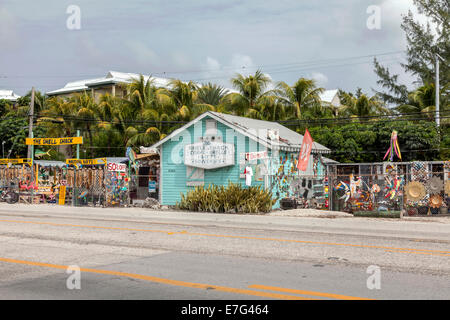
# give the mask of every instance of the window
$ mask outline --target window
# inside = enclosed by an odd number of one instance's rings
[[[205,122],[206,126],[206,130],[205,135],[217,135],[217,124],[216,120],[212,119],[207,119]]]

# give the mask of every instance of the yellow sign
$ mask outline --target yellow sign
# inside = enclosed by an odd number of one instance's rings
[[[96,159],[66,159],[66,164],[77,165],[81,164],[82,165],[103,165],[107,163],[106,158],[98,158]]]
[[[65,203],[66,190],[66,186],[60,186],[59,189],[59,200],[58,204],[60,205],[64,205]]]
[[[83,137],[66,137],[64,138],[26,138],[26,145],[66,145],[79,144],[83,144]]]
[[[26,164],[31,165],[32,162],[30,158],[20,158],[16,159],[0,159],[0,165],[15,164]]]

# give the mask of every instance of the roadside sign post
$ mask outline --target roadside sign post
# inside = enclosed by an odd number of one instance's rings
[[[32,145],[30,146],[31,152],[31,183],[32,185],[36,185],[36,183],[34,177],[34,145]],[[33,205],[34,201],[34,188],[35,187],[31,188],[31,202]],[[30,133],[31,138],[34,138],[34,135],[32,130]]]
[[[32,131],[29,138],[26,138],[26,144],[31,146],[32,176],[34,181],[34,145],[47,145],[51,146],[64,145],[68,145],[77,144],[77,158],[79,158],[79,145],[83,143],[83,139],[80,135],[80,131],[78,129],[76,137],[52,138],[34,138]],[[76,204],[76,168],[74,171],[74,183],[72,195],[72,205],[75,206]],[[33,190],[32,195],[33,197]]]
[[[77,204],[77,189],[76,185],[77,181],[77,170],[78,166],[75,166],[74,171],[74,178],[73,195],[73,206],[76,206]],[[79,144],[77,144],[76,147],[76,159],[79,159]],[[80,130],[77,130],[77,137],[80,137]]]

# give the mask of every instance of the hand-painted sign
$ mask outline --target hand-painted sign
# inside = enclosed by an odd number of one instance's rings
[[[84,165],[103,165],[107,163],[106,158],[98,158],[96,159],[66,159],[66,164],[79,165],[79,164]]]
[[[245,157],[247,161],[252,161],[262,159],[267,159],[269,158],[268,153],[267,151],[260,151],[258,152],[250,152],[245,154]]]
[[[308,130],[306,129],[303,139],[299,155],[299,157],[297,165],[298,170],[302,171],[306,171],[308,166],[310,154],[312,149],[313,141],[313,140]]]
[[[66,145],[79,144],[83,144],[83,137],[66,137],[64,138],[26,138],[26,145]]]
[[[220,142],[203,141],[197,143],[186,145],[184,151],[184,164],[188,166],[207,169],[211,169],[234,165],[235,151],[234,144],[224,143]]]
[[[26,164],[31,165],[32,160],[29,158],[20,158],[16,159],[0,159],[0,165],[17,164]]]
[[[107,164],[107,169],[108,171],[121,172],[126,172],[127,169],[127,165],[122,163],[115,163],[111,162]]]

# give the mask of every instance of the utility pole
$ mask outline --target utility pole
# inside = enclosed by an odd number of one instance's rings
[[[33,205],[34,201],[34,187],[36,184],[35,180],[34,167],[34,145],[32,144],[28,145],[27,158],[32,160],[31,161],[31,177],[30,181],[32,186],[31,191],[31,202]],[[35,89],[36,88],[32,87],[31,98],[30,106],[29,119],[29,138],[33,138],[34,137],[33,132],[34,110]]]
[[[435,98],[436,118],[436,122],[438,129],[440,125],[440,108],[439,103],[440,103],[439,99],[440,94],[439,81],[439,59],[440,57],[437,53],[436,56],[436,77],[435,90],[436,88]]]
[[[76,187],[77,181],[77,165],[75,165],[74,168],[74,180],[73,193],[72,202],[72,206],[77,206],[77,201],[78,191]],[[76,147],[76,159],[79,159],[79,144],[77,144]],[[80,130],[77,130],[77,137],[81,136],[80,135]]]
[[[30,108],[29,117],[29,138],[33,138],[33,129],[34,111],[34,103],[35,93],[35,89],[36,88],[32,87],[31,96]],[[33,145],[28,145],[27,158],[32,158]]]

